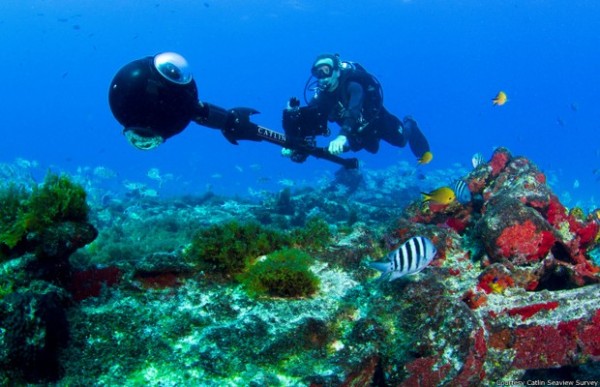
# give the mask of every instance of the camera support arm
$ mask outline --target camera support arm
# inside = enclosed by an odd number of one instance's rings
[[[338,164],[348,169],[358,169],[358,160],[355,158],[343,158],[328,152],[327,148],[312,146],[303,141],[291,141],[286,134],[255,124],[250,121],[250,116],[259,112],[254,109],[248,108],[237,108],[226,110],[213,104],[205,103],[200,103],[198,113],[193,121],[200,125],[216,129],[220,129],[227,140],[233,144],[237,145],[239,140],[264,141],[300,152]]]

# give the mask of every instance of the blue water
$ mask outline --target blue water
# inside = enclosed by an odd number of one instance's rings
[[[125,140],[108,107],[107,94],[110,81],[120,67],[133,60],[164,51],[177,51],[191,63],[201,99],[224,107],[249,106],[261,111],[254,121],[271,129],[281,129],[281,111],[290,96],[301,97],[313,58],[324,52],[337,52],[345,59],[359,62],[382,81],[387,108],[399,116],[414,115],[430,141],[435,159],[422,172],[470,164],[472,153],[481,152],[488,158],[495,146],[506,146],[515,154],[527,156],[552,176],[556,190],[577,200],[591,200],[599,186],[600,150],[597,133],[600,128],[599,92],[600,44],[600,2],[594,0],[468,1],[383,0],[365,1],[270,1],[212,0],[145,1],[3,0],[0,6],[0,44],[2,48],[0,96],[0,163],[10,163],[19,158],[37,161],[42,175],[48,168],[76,173],[82,167],[106,167],[116,172],[119,180],[148,182],[147,172],[152,168],[174,176],[160,188],[177,193],[197,193],[209,189],[225,194],[277,188],[282,180],[311,183],[339,167],[313,158],[299,165],[282,158],[278,147],[265,143],[244,142],[237,146],[230,145],[219,132],[192,124],[185,132],[169,140],[157,150],[144,152],[134,149]],[[367,168],[386,168],[400,161],[416,161],[410,151],[383,144],[379,154],[356,153]],[[502,107],[492,107],[491,100],[500,89],[506,92],[510,101]]]

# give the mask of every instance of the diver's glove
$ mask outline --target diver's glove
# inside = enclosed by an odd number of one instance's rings
[[[332,154],[332,155],[336,155],[341,154],[344,150],[344,148],[347,143],[347,137],[343,135],[338,135],[338,137],[329,143],[328,152]]]
[[[281,155],[288,158],[292,156],[294,150],[286,148],[282,148],[281,151]]]

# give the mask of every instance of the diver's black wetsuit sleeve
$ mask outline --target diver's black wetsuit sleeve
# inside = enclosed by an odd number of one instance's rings
[[[346,90],[349,96],[348,105],[341,118],[339,123],[341,127],[340,134],[348,136],[353,129],[355,129],[358,125],[358,121],[361,115],[364,98],[364,91],[362,86],[356,82],[349,82]]]

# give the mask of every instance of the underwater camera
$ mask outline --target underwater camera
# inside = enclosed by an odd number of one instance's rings
[[[331,133],[327,125],[327,116],[318,110],[317,106],[308,106],[300,107],[300,101],[294,97],[288,101],[288,106],[283,112],[283,116],[282,125],[288,142],[292,145],[305,142],[316,136],[322,135],[327,136]]]

